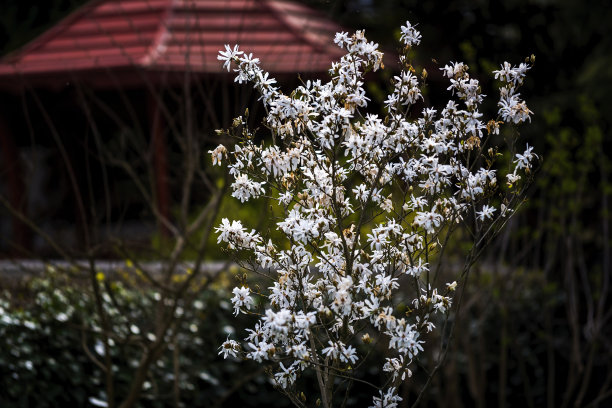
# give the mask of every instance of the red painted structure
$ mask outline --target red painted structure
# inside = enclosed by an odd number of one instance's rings
[[[16,76],[26,77],[32,83],[54,86],[54,80],[77,76],[81,80],[88,80],[93,86],[106,84],[109,69],[128,80],[136,78],[128,76],[136,69],[152,74],[174,73],[188,71],[194,73],[221,73],[221,68],[216,56],[225,44],[240,44],[241,48],[260,58],[263,68],[276,74],[302,72],[325,72],[333,61],[341,56],[342,52],[331,40],[340,27],[325,18],[318,12],[299,4],[278,0],[96,0],[79,9],[24,48],[4,58],[0,63],[0,88],[12,87]]]
[[[242,50],[251,52],[261,60],[262,67],[276,76],[303,74],[324,74],[333,62],[339,59],[343,52],[330,41],[341,28],[320,13],[298,3],[280,0],[93,0],[73,13],[23,48],[0,59],[0,146],[2,161],[0,167],[11,208],[22,213],[27,212],[19,150],[25,135],[15,135],[6,119],[15,120],[2,105],[13,103],[25,94],[40,91],[57,92],[57,98],[65,97],[74,83],[94,90],[137,89],[158,94],[146,100],[153,165],[155,169],[157,206],[160,213],[168,217],[171,201],[168,185],[167,141],[163,127],[164,120],[157,105],[160,91],[213,77],[231,80],[217,59],[218,52],[227,44],[239,44]],[[12,218],[12,240],[24,249],[29,246],[27,229],[17,216]]]

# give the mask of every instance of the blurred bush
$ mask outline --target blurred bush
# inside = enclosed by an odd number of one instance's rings
[[[99,318],[94,305],[94,299],[88,287],[79,285],[59,271],[48,270],[43,277],[33,279],[11,294],[6,291],[0,296],[0,407],[53,407],[102,405],[106,401],[103,366],[99,362],[104,355]],[[175,337],[167,339],[169,348],[149,371],[139,406],[152,407],[181,406],[203,407],[226,406],[258,407],[267,405],[286,406],[285,400],[281,402],[259,366],[236,360],[224,360],[217,355],[219,346],[229,333],[244,333],[244,328],[251,323],[248,318],[233,319],[227,287],[232,275],[227,273],[221,283],[199,293],[189,309],[179,310],[182,318],[176,320],[179,325]],[[117,397],[121,397],[128,392],[129,381],[138,362],[140,344],[130,341],[130,334],[145,334],[145,338],[154,339],[154,333],[145,333],[151,326],[150,310],[155,310],[154,303],[161,298],[154,289],[128,289],[118,281],[105,286],[104,306],[115,332],[124,342],[111,339],[111,352]]]

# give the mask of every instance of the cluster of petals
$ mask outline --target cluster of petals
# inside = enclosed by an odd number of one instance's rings
[[[530,67],[527,63],[522,63],[517,66],[513,66],[507,62],[503,63],[500,70],[494,70],[495,78],[500,80],[505,85],[500,88],[500,99],[498,103],[499,109],[499,114],[503,120],[509,123],[519,124],[531,120],[532,111],[527,106],[524,100],[521,99],[517,89],[523,82],[525,76]]]

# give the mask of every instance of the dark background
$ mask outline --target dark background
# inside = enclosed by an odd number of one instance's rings
[[[474,279],[473,301],[465,312],[469,317],[456,339],[458,351],[449,372],[443,374],[433,389],[460,396],[446,406],[612,406],[612,315],[610,297],[611,255],[610,221],[612,192],[612,122],[612,8],[597,0],[523,0],[501,1],[489,0],[448,2],[396,0],[383,1],[311,0],[306,2],[350,29],[365,28],[367,36],[391,51],[396,47],[399,26],[408,19],[422,31],[423,40],[416,53],[416,63],[431,72],[450,61],[465,61],[476,78],[480,78],[486,93],[493,93],[490,71],[506,60],[516,64],[532,54],[536,56],[535,66],[529,74],[522,93],[534,114],[531,124],[521,128],[522,141],[534,146],[542,160],[527,203],[510,224],[505,234],[484,259]],[[0,0],[0,54],[5,54],[23,45],[85,1],[79,0],[53,0],[40,7],[39,2],[19,0]],[[373,94],[385,92],[382,80],[370,89]],[[490,295],[479,295],[479,289],[486,289]]]

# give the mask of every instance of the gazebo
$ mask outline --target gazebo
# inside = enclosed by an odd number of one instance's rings
[[[169,215],[171,200],[168,183],[168,150],[173,143],[164,134],[169,119],[160,104],[167,89],[199,87],[203,92],[204,106],[218,106],[220,99],[213,89],[201,85],[213,82],[229,85],[232,77],[222,71],[217,55],[225,44],[240,44],[241,48],[260,58],[262,67],[278,77],[288,74],[323,75],[333,61],[339,59],[343,52],[331,40],[340,27],[316,11],[297,3],[279,0],[95,0],[80,8],[29,44],[0,60],[0,132],[1,168],[6,194],[4,205],[10,207],[13,215],[9,234],[17,245],[27,248],[31,245],[28,231],[18,214],[28,216],[27,184],[24,180],[24,164],[19,152],[26,146],[44,142],[44,138],[53,139],[56,145],[71,145],[62,139],[63,134],[52,126],[54,107],[71,106],[59,122],[78,122],[77,115],[84,115],[75,95],[83,95],[83,88],[95,95],[123,100],[137,97],[136,112],[142,104],[143,123],[149,136],[152,165],[155,169],[156,204],[160,213]],[[53,107],[42,113],[40,121],[47,121],[48,134],[32,136],[39,123],[23,112],[29,107],[36,106],[40,109],[45,96]],[[78,176],[82,169],[72,168],[69,172]],[[62,156],[73,154],[67,149],[62,148]],[[79,183],[75,181],[71,188],[76,189]]]
[[[296,3],[279,0],[94,0],[76,11],[28,45],[16,52],[3,58],[0,68],[0,83],[5,90],[18,76],[28,80],[32,84],[58,87],[66,78],[84,80],[95,86],[107,85],[107,72],[111,70],[123,81],[133,80],[132,74],[135,69],[159,76],[181,72],[219,74],[220,68],[216,57],[225,44],[239,44],[260,58],[264,68],[273,73],[322,72],[327,70],[331,61],[341,55],[340,50],[330,41],[339,27],[316,11]]]

